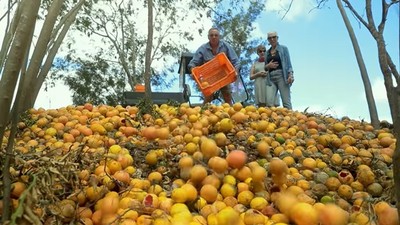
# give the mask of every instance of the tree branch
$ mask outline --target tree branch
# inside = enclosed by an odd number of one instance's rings
[[[369,27],[367,22],[361,17],[348,0],[343,0],[343,1],[350,10],[363,25],[367,28]]]

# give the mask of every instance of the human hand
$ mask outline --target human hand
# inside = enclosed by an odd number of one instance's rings
[[[272,60],[267,64],[266,63],[266,67],[269,69],[276,69],[279,65],[279,63]]]
[[[294,82],[294,78],[292,74],[289,74],[287,82],[289,83],[287,84],[292,84]]]
[[[265,71],[260,71],[259,74],[259,76],[266,77],[267,76],[267,72]]]

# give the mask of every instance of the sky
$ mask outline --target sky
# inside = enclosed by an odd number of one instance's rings
[[[283,9],[287,8],[290,0],[267,0],[265,10],[257,21],[254,36],[265,38],[268,31],[277,31],[279,38],[279,43],[288,47],[294,71],[295,82],[292,86],[291,91],[293,110],[320,113],[340,118],[346,115],[352,119],[370,121],[363,83],[350,39],[339,11],[334,0],[330,0],[322,9],[313,9],[314,0],[294,0],[290,10],[283,18],[284,13]],[[379,67],[376,43],[370,34],[362,24],[358,23],[352,14],[346,10],[348,16],[352,24],[358,40],[368,72],[374,95],[379,118],[391,122],[391,118],[381,71]],[[398,71],[400,67],[399,50],[399,37],[400,33],[399,22],[399,7],[391,7],[389,12],[384,35],[389,53]],[[55,88],[50,88],[47,92],[41,91],[34,108],[58,108],[72,104],[71,95],[67,87],[58,83]],[[207,37],[198,36],[188,47],[194,52],[199,45],[207,41]],[[378,1],[372,1],[376,21],[380,21],[380,6]],[[351,1],[355,2],[362,2],[356,8],[362,7],[364,1]],[[201,23],[208,24],[207,20]]]

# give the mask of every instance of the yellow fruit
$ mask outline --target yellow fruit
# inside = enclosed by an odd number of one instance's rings
[[[222,186],[221,185],[220,192],[224,198],[230,196],[236,196],[237,192],[237,188],[233,185],[226,183],[225,182]]]
[[[256,182],[264,181],[267,175],[267,172],[265,168],[260,166],[255,166],[255,167],[251,169],[251,172],[252,176],[251,176],[253,181]]]
[[[338,206],[334,204],[330,203],[329,203],[320,208],[319,210],[319,214],[321,225],[338,225],[347,224],[349,221],[349,213]]]
[[[186,183],[181,186],[181,188],[185,190],[187,195],[187,201],[190,202],[191,202],[197,199],[198,195],[197,189],[191,184],[190,183]]]
[[[201,83],[202,88],[207,88],[209,85],[209,83],[205,81]]]
[[[170,215],[173,216],[179,213],[180,212],[185,211],[189,211],[188,207],[186,207],[188,206],[182,203],[176,203],[172,205],[170,211]]]
[[[171,194],[171,198],[174,202],[178,203],[182,203],[186,202],[187,198],[187,193],[185,189],[181,188],[177,188],[173,189],[173,190]]]
[[[216,143],[213,139],[207,138],[206,138],[202,140],[200,144],[200,150],[205,158],[210,159],[211,157],[218,156],[220,152],[220,151]]]
[[[342,123],[338,122],[334,124],[333,123],[332,129],[333,127],[333,130],[337,133],[344,131],[346,128],[346,126]]]
[[[190,180],[194,183],[196,184],[201,183],[208,174],[206,168],[203,166],[199,164],[193,166],[190,171]]]
[[[241,192],[240,192],[237,197],[238,201],[238,203],[239,203],[245,206],[249,206],[250,204],[250,203],[254,197],[254,193],[248,190],[246,190]]]
[[[209,203],[215,202],[217,199],[218,195],[218,191],[215,186],[214,186],[210,184],[206,184],[202,186],[200,190],[200,196],[204,199]]]
[[[231,184],[232,185],[236,185],[237,182],[235,177],[232,175],[225,175],[223,179],[223,183]]]
[[[316,209],[310,204],[302,202],[298,202],[291,208],[289,216],[292,221],[297,225],[317,225],[318,223],[318,215]]]
[[[268,201],[263,197],[256,197],[252,199],[250,203],[250,207],[253,209],[261,211],[264,208],[268,205]]]
[[[216,217],[218,222],[218,225],[230,225],[237,224],[238,221],[240,217],[238,212],[234,209],[231,207],[226,207],[217,213]]]
[[[219,131],[226,133],[232,130],[234,126],[232,121],[230,120],[232,119],[227,118],[223,118],[219,123]]]
[[[243,220],[245,225],[262,224],[264,224],[266,219],[266,217],[261,213],[257,211],[250,209],[251,210],[247,210],[244,214],[244,216]]]

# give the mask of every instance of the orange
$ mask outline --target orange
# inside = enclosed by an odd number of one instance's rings
[[[187,201],[187,194],[186,189],[179,187],[180,188],[175,188],[171,193],[171,198],[174,202],[179,203],[183,203]]]
[[[188,168],[193,166],[194,162],[192,157],[190,156],[185,156],[181,158],[180,158],[178,163],[178,167],[181,168]]]
[[[226,159],[216,156],[215,156],[211,158],[210,159],[208,162],[209,167],[215,171],[213,172],[220,173],[224,173],[228,168],[228,161],[227,163]]]
[[[269,153],[270,147],[270,146],[266,141],[262,140],[263,141],[258,142],[256,149],[257,149],[258,154],[264,157]]]
[[[220,188],[220,192],[221,194],[224,198],[229,197],[231,197],[236,196],[237,192],[237,190],[236,186],[233,185],[228,183],[224,183]]]
[[[119,199],[118,197],[110,196],[106,196],[102,201],[101,207],[100,211],[101,209],[103,216],[107,214],[112,214],[116,213],[119,207]]]
[[[244,166],[240,168],[235,175],[236,178],[240,181],[244,181],[248,178],[251,178],[252,174],[252,173],[251,169],[247,166]]]
[[[153,151],[149,151],[145,157],[145,160],[147,164],[152,165],[156,165],[158,161],[158,157],[157,153]]]
[[[203,180],[208,174],[206,168],[203,166],[198,164],[193,166],[190,171],[190,180],[195,183],[199,183],[203,181]]]
[[[251,170],[251,176],[253,180],[253,181],[257,182],[262,181],[264,181],[267,175],[267,172],[265,168],[260,166],[256,166],[252,169]]]
[[[297,202],[299,203],[294,204],[289,213],[289,216],[292,221],[296,224],[301,225],[317,225],[318,223],[318,215],[316,209],[310,204],[302,202]]]
[[[314,170],[315,169],[317,164],[315,159],[311,158],[306,158],[302,161],[302,165],[306,168],[312,170]]]
[[[200,196],[204,199],[209,203],[215,202],[217,200],[218,192],[217,188],[210,184],[206,184],[202,186],[200,190]]]
[[[185,151],[190,155],[193,155],[198,149],[198,145],[193,142],[188,142],[190,143],[187,143],[185,147]]]
[[[150,173],[147,178],[152,184],[157,184],[161,183],[162,179],[162,174],[160,172],[154,171]]]
[[[187,195],[187,201],[190,202],[191,202],[197,199],[198,195],[197,189],[193,185],[189,183],[186,183],[182,185],[181,188],[185,190]]]
[[[219,155],[220,151],[216,143],[213,139],[207,138],[204,139],[203,138],[200,144],[200,150],[205,158],[209,159],[212,157],[217,156]]]
[[[127,172],[123,170],[118,170],[120,171],[116,171],[113,175],[114,178],[119,181],[126,184],[129,184],[130,180],[130,174]]]
[[[26,184],[22,182],[18,181],[16,182],[14,182],[11,187],[11,195],[16,198],[19,198],[23,192],[24,192],[26,188]]]
[[[245,191],[240,192],[237,197],[238,201],[238,203],[243,205],[245,206],[249,206],[250,204],[250,203],[254,197],[254,193],[249,190],[245,190]]]
[[[247,161],[247,155],[244,151],[238,150],[234,150],[230,152],[229,152],[226,158],[226,160],[231,168],[238,169],[243,167]]]
[[[224,146],[226,145],[228,140],[226,136],[223,132],[217,132],[219,133],[215,134],[214,139],[218,147],[219,146]]]

